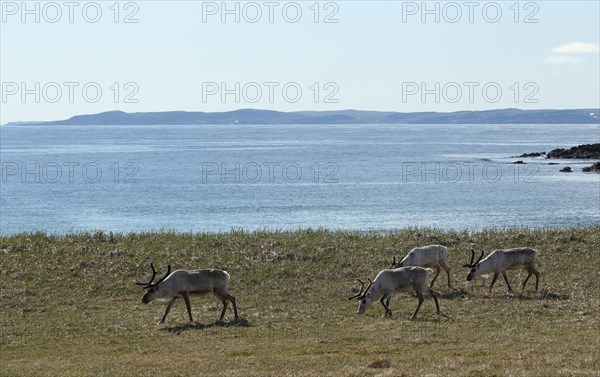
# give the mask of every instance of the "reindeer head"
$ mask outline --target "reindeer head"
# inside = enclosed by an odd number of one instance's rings
[[[367,289],[363,290],[364,286],[364,282],[359,279],[357,279],[361,285],[359,293],[355,295],[348,298],[350,300],[355,299],[359,300],[358,314],[363,314],[373,301],[373,297],[369,294],[369,290],[373,283],[373,281],[368,277],[369,283]]]
[[[476,277],[480,274],[479,269],[479,264],[484,255],[484,252],[482,251],[480,256],[474,264],[473,262],[475,253],[473,249],[471,249],[471,256],[470,263],[462,266],[470,269],[467,277],[467,281],[471,281],[472,279]]]
[[[156,271],[152,263],[150,264],[152,271],[152,276],[148,283],[144,283],[136,282],[136,285],[140,285],[146,292],[142,299],[142,303],[146,304],[150,302],[159,296],[159,284],[168,277],[171,271],[171,265],[168,265],[168,270],[166,274],[159,280],[155,284],[153,281],[156,275]]]
[[[391,264],[391,268],[393,269],[403,267],[403,261],[401,261],[397,262],[395,256],[394,256]]]

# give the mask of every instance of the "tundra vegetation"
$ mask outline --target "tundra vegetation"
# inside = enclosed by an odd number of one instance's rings
[[[583,228],[552,230],[517,229],[458,232],[411,228],[394,232],[352,232],[319,230],[238,232],[218,234],[191,234],[166,231],[128,234],[86,233],[58,236],[30,232],[0,238],[0,376],[238,375],[243,376],[419,376],[423,375],[452,376],[588,376],[600,374],[600,310],[599,287],[600,225]],[[448,246],[454,290],[442,285],[438,288],[441,309],[445,316],[437,315],[430,298],[422,307],[416,320],[410,320],[417,299],[405,294],[397,294],[392,301],[393,318],[383,318],[383,306],[375,305],[361,317],[356,314],[356,302],[346,298],[357,293],[356,278],[375,277],[397,253],[430,243]],[[239,321],[216,322],[223,305],[212,297],[193,299],[194,322],[189,324],[186,308],[181,300],[173,306],[166,324],[156,325],[164,313],[165,302],[140,303],[143,292],[133,283],[148,280],[149,262],[162,267],[172,264],[173,269],[220,268],[232,275],[228,286],[238,299]],[[492,276],[466,281],[467,270],[461,267],[470,257],[470,249],[486,250],[529,246],[538,250],[537,267],[541,274],[538,293],[531,284],[508,295],[504,279],[498,279],[491,295],[488,291]],[[507,272],[510,281],[521,282],[528,273],[523,270]]]

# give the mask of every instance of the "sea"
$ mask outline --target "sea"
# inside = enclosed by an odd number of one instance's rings
[[[42,231],[57,235],[85,231],[130,232],[167,230],[181,232],[228,232],[234,230],[293,230],[307,228],[362,231],[390,231],[412,227],[475,231],[488,228],[559,228],[600,224],[600,174],[585,173],[580,170],[594,161],[514,157],[523,154],[600,142],[600,125],[320,125],[188,125],[104,126],[12,125],[0,127],[0,234]],[[559,172],[566,166],[571,167],[572,173]]]

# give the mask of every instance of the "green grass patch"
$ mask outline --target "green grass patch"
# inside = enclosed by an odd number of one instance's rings
[[[599,273],[600,226],[555,230],[510,229],[473,232],[450,232],[427,229],[411,229],[383,233],[316,230],[240,232],[218,234],[188,234],[169,231],[122,234],[96,232],[57,236],[40,233],[26,233],[0,237],[0,376],[238,375],[243,376],[507,376],[520,375],[547,376],[600,375],[600,326]],[[436,283],[444,316],[436,315],[432,299],[426,299],[416,321],[408,320],[417,305],[416,298],[402,293],[392,297],[393,318],[383,318],[383,307],[375,303],[364,316],[356,316],[357,302],[345,300],[356,287],[356,278],[374,277],[381,269],[388,268],[392,257],[405,255],[412,247],[438,243],[448,246],[454,290],[446,289],[444,271]],[[215,323],[220,313],[220,302],[211,296],[191,299],[195,323],[189,325],[183,300],[176,303],[164,326],[156,325],[167,305],[163,302],[141,305],[142,290],[133,283],[149,278],[149,263],[154,261],[159,277],[170,263],[174,269],[222,268],[231,274],[230,292],[237,297],[242,322]],[[532,247],[539,250],[540,292],[534,293],[532,280],[526,290],[507,295],[504,281],[498,279],[492,295],[487,294],[490,276],[466,282],[466,270],[460,266],[468,261],[471,247],[489,252],[497,248]],[[508,272],[512,287],[518,287],[526,272]],[[232,321],[234,312],[229,308],[225,320]]]

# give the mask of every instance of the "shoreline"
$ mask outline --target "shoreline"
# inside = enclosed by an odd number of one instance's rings
[[[366,230],[346,229],[333,229],[322,227],[312,227],[292,229],[258,229],[254,230],[242,229],[233,229],[221,232],[201,231],[184,231],[173,229],[165,229],[121,232],[100,230],[91,230],[62,233],[51,233],[44,230],[25,231],[7,234],[0,234],[0,241],[13,238],[26,237],[43,237],[57,239],[84,237],[100,239],[111,238],[125,238],[135,236],[142,237],[161,236],[184,237],[222,237],[245,236],[253,237],[270,236],[311,235],[350,236],[368,237],[369,236],[382,237],[406,233],[427,233],[472,235],[482,233],[509,233],[518,232],[522,233],[580,231],[584,231],[596,228],[600,233],[600,222],[593,224],[576,226],[554,227],[491,227],[479,229],[449,229],[425,227],[409,227],[393,229]]]

